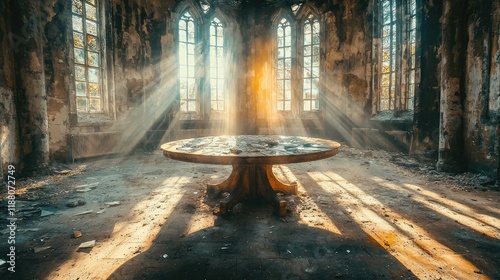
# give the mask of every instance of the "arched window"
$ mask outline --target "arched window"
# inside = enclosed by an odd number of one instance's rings
[[[286,18],[282,18],[279,23],[277,29],[277,64],[276,68],[277,82],[277,110],[282,111],[291,111],[292,93],[292,87],[291,83],[292,77],[292,50],[291,46],[292,42],[291,28],[290,23]]]
[[[320,24],[318,18],[310,14],[304,23],[303,30],[303,85],[302,97],[303,105],[303,111],[314,111],[319,110],[319,93],[320,71]]]
[[[194,20],[190,13],[186,11],[179,20],[178,27],[179,37],[178,46],[179,68],[180,103],[180,110],[183,112],[197,112],[199,109],[199,103],[197,91],[195,71],[196,71],[195,48],[196,41],[195,26]]]
[[[101,20],[98,0],[72,0],[72,30],[73,40],[74,74],[76,105],[77,113],[100,113],[104,111],[103,71],[103,58],[101,46],[102,39],[101,36]]]
[[[228,90],[225,78],[227,69],[226,52],[226,34],[228,29],[229,21],[221,11],[210,5],[208,1],[186,1],[179,7],[179,17],[176,23],[178,43],[178,62],[179,92],[181,119],[186,120],[203,120],[223,118],[228,108]]]
[[[381,66],[379,78],[380,82],[378,109],[380,111],[409,110],[413,110],[416,81],[416,75],[417,67],[416,63],[417,13],[416,0],[407,0],[403,1],[389,0],[380,0],[379,5],[381,20],[380,30],[382,43],[381,48]]]
[[[210,22],[210,53],[209,57],[210,63],[210,70],[209,74],[210,80],[211,110],[220,111],[224,111],[225,107],[224,88],[224,27],[220,20],[216,17]]]
[[[319,111],[320,105],[320,72],[321,27],[320,20],[314,8],[309,2],[305,4],[294,4],[287,10],[281,10],[275,18],[274,24],[276,39],[276,64],[275,68],[276,86],[275,94],[276,110],[285,114],[303,114],[304,117],[312,117],[311,113]]]

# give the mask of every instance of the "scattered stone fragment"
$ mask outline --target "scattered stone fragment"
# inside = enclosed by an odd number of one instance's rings
[[[78,238],[82,236],[84,235],[80,232],[82,231],[75,230],[73,234],[74,238]]]
[[[120,205],[120,201],[113,201],[112,202],[108,202],[104,203],[109,206],[108,207]]]
[[[67,207],[71,207],[71,208],[83,205],[84,205],[87,203],[83,200],[79,200],[77,201],[73,201],[66,204]]]
[[[40,230],[40,228],[26,228],[22,229],[18,229],[18,232],[35,232]]]
[[[142,251],[142,247],[138,247],[133,253],[133,254],[137,254],[141,252]]]
[[[54,214],[54,212],[43,210],[42,209],[40,216],[40,217],[44,217],[49,216]]]
[[[95,240],[90,240],[92,241],[85,242],[80,244],[78,248],[79,249],[90,248],[94,247],[96,242]]]
[[[90,191],[98,187],[99,182],[95,182],[90,184],[80,185],[76,187],[76,192],[86,192]]]
[[[89,210],[85,211],[75,214],[75,216],[83,215],[91,213],[93,213],[93,210]]]
[[[101,210],[96,212],[97,214],[101,214],[101,213],[105,212],[105,209],[103,209]]]
[[[46,250],[51,248],[51,246],[46,246],[42,247],[38,247],[33,249],[34,253],[38,253]]]
[[[234,148],[231,148],[230,151],[231,153],[235,154],[239,154],[243,151],[242,150]]]

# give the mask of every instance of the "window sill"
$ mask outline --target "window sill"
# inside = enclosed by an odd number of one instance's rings
[[[414,122],[413,117],[414,119],[414,113],[413,109],[408,111],[384,111],[380,112],[370,120],[383,123],[406,124],[410,124]]]
[[[299,117],[302,119],[319,119],[320,117],[320,111],[318,110],[316,111],[302,111]]]
[[[73,114],[70,116],[71,124],[71,125],[76,127],[85,126],[103,126],[110,125],[114,123],[114,119],[111,117],[103,113],[96,113],[92,114],[88,113],[81,113],[77,114]]]

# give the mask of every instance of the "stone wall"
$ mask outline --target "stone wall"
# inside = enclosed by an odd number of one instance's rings
[[[18,128],[16,104],[17,104],[16,97],[14,67],[14,59],[13,55],[16,51],[11,43],[16,37],[11,28],[9,12],[10,7],[8,1],[2,1],[0,4],[0,14],[5,16],[0,17],[0,48],[2,51],[0,54],[0,174],[5,174],[8,169],[8,165],[12,164],[18,167],[20,162],[20,146]],[[4,176],[0,176],[1,182]]]
[[[5,172],[7,164],[46,164],[44,157],[47,149],[51,160],[66,161],[70,155],[69,136],[73,134],[117,131],[124,135],[117,145],[128,151],[139,146],[155,132],[163,140],[213,134],[221,131],[235,133],[275,133],[316,135],[349,142],[353,129],[388,131],[396,128],[396,135],[403,135],[412,153],[422,154],[434,150],[440,167],[452,171],[469,170],[493,173],[499,169],[500,131],[499,121],[500,57],[500,4],[495,0],[479,1],[423,0],[419,15],[420,31],[417,62],[420,67],[414,114],[408,125],[398,127],[391,124],[394,118],[380,119],[376,123],[376,85],[373,81],[378,64],[373,47],[380,43],[374,27],[374,0],[312,1],[305,3],[321,17],[322,30],[321,61],[322,88],[321,110],[316,118],[288,117],[282,118],[270,113],[273,82],[271,74],[274,68],[272,23],[275,16],[291,4],[287,1],[244,1],[238,6],[231,1],[220,1],[212,6],[232,23],[228,36],[232,52],[227,56],[232,62],[226,72],[230,74],[230,119],[213,121],[212,116],[205,116],[202,122],[181,121],[178,111],[175,23],[186,5],[196,5],[197,1],[125,0],[105,0],[106,27],[105,42],[106,84],[109,94],[105,117],[96,119],[82,119],[77,116],[72,94],[71,2],[64,0],[11,0],[0,2],[0,45],[4,51],[0,56],[0,168]],[[44,122],[48,123],[46,140],[44,135]],[[44,146],[48,138],[48,149]]]
[[[464,105],[464,143],[463,152],[468,163],[468,169],[475,171],[488,170],[492,172],[499,166],[499,138],[500,80],[500,3],[496,1],[485,1],[471,0],[467,9],[466,28],[467,39],[466,48],[466,57],[464,81],[465,92]]]

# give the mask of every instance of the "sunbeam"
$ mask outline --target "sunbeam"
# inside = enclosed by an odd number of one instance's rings
[[[493,217],[483,214],[478,214],[476,210],[462,204],[443,197],[433,192],[426,190],[421,187],[411,184],[403,184],[404,188],[390,182],[387,182],[379,178],[374,178],[374,181],[378,181],[383,186],[396,190],[411,194],[411,199],[412,199],[441,214],[461,224],[481,233],[493,238],[500,239],[500,221]]]
[[[184,195],[183,186],[191,180],[190,178],[181,176],[172,176],[167,179],[153,192],[151,196],[144,199],[135,205],[128,213],[128,217],[124,217],[124,221],[115,223],[113,229],[108,238],[98,241],[96,247],[100,250],[88,254],[76,251],[63,263],[50,274],[46,279],[75,279],[82,277],[80,263],[85,263],[85,269],[88,279],[105,279],[115,271],[115,270],[135,256],[135,252],[146,251],[151,247],[152,243],[166,221]],[[154,216],[154,219],[145,221],[140,213],[135,213],[138,211],[146,211]],[[60,274],[59,271],[64,271],[64,274]],[[175,195],[170,194],[175,190]]]
[[[329,171],[327,172],[308,172],[312,178],[328,179],[331,183],[328,188],[321,185],[325,191],[335,194],[341,192],[341,196],[336,200],[339,205],[346,207],[348,215],[359,224],[362,229],[418,277],[423,277],[427,271],[442,271],[449,277],[461,279],[467,279],[471,273],[479,270],[475,265],[453,250],[433,238],[432,234],[387,205],[365,192],[336,173]],[[485,275],[477,277],[487,279]],[[398,222],[389,222],[393,220]]]

